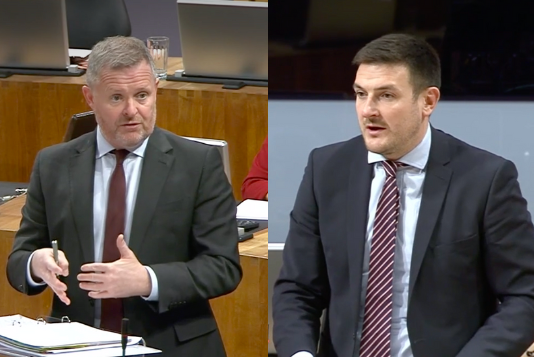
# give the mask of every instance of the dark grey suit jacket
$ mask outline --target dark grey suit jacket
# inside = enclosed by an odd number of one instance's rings
[[[518,185],[516,168],[510,161],[471,146],[432,128],[432,141],[414,242],[410,275],[407,326],[414,357],[519,357],[534,340],[534,231],[530,215]],[[315,351],[319,338],[319,318],[323,309],[327,309],[324,330],[321,336],[319,356],[345,357],[358,355],[355,335],[358,321],[365,236],[373,165],[367,164],[367,151],[361,137],[312,151],[291,215],[290,228],[284,251],[284,265],[274,290],[273,304],[275,345],[280,357],[287,357],[300,350]]]
[[[233,291],[242,277],[237,246],[238,240],[235,216],[236,210],[232,189],[225,176],[220,155],[215,148],[182,138],[156,127],[147,144],[135,206],[129,246],[142,264],[150,266],[157,276],[159,287],[159,302],[148,302],[139,297],[126,298],[124,302],[125,317],[130,318],[130,334],[144,337],[148,345],[162,349],[165,356],[226,356],[208,300]],[[72,304],[67,306],[54,296],[52,315],[59,317],[66,315],[72,320],[92,325],[94,320],[94,303],[85,290],[80,290],[76,277],[82,264],[94,261],[93,218],[93,200],[96,136],[94,131],[72,141],[44,149],[37,156],[31,178],[26,205],[22,211],[22,219],[7,266],[8,279],[15,289],[30,295],[41,293],[45,287],[34,288],[28,285],[26,279],[26,267],[29,256],[36,249],[51,246],[51,240],[57,239],[70,264],[70,275],[65,279]]]

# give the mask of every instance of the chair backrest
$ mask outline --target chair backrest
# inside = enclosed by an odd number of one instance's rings
[[[231,185],[231,177],[230,160],[229,155],[228,144],[225,140],[209,139],[203,138],[189,137],[181,136],[184,138],[192,141],[196,141],[208,145],[213,146],[217,148],[222,158],[224,171]]]
[[[96,118],[93,111],[89,111],[87,112],[79,113],[72,116],[69,122],[63,141],[67,142],[89,132],[93,131],[97,126]],[[184,138],[192,141],[196,141],[208,145],[213,146],[217,148],[222,158],[224,170],[229,182],[231,183],[231,176],[229,152],[227,142],[223,140],[205,138],[189,137],[181,136]]]
[[[88,111],[90,112],[86,112],[73,115],[70,120],[65,134],[63,140],[65,143],[80,136],[86,133],[93,131],[97,126],[96,118],[93,111]]]
[[[68,27],[69,45],[70,48],[90,49],[98,42],[105,38],[119,35],[126,36],[131,36],[131,27],[130,20],[124,0],[66,0],[67,20]]]

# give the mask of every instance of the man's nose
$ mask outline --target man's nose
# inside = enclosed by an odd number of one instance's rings
[[[360,107],[362,112],[361,114],[365,117],[371,117],[378,116],[378,110],[375,101],[371,99],[373,98],[368,97],[367,98],[363,100],[363,102]]]
[[[137,108],[136,103],[133,99],[128,99],[130,100],[127,100],[123,111],[123,115],[126,117],[131,118],[136,116],[138,112]]]

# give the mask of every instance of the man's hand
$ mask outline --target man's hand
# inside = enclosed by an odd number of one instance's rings
[[[66,295],[67,286],[57,278],[58,274],[67,277],[69,273],[69,264],[63,251],[58,251],[58,255],[59,265],[55,262],[52,248],[41,248],[43,249],[36,250],[31,259],[30,267],[32,278],[37,282],[42,280],[44,282],[51,288],[61,301],[70,306],[70,300]]]
[[[117,237],[117,246],[121,255],[120,259],[114,262],[108,263],[96,263],[86,264],[80,267],[82,271],[77,277],[80,282],[80,288],[89,291],[89,297],[96,299],[113,298],[124,298],[132,296],[149,296],[151,291],[151,282],[149,274],[146,269],[137,259],[134,253],[130,250],[122,234]]]

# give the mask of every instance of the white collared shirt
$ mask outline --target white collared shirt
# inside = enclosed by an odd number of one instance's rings
[[[407,315],[410,269],[415,233],[421,202],[423,186],[431,144],[431,132],[430,125],[428,125],[424,138],[414,149],[397,161],[407,164],[409,167],[400,168],[397,173],[397,182],[399,189],[400,199],[399,218],[395,250],[393,281],[393,296],[391,338],[391,357],[413,357],[410,344],[407,326]],[[374,165],[374,175],[371,185],[363,268],[360,313],[358,317],[357,342],[357,350],[359,350],[363,320],[369,265],[369,259],[375,214],[381,192],[385,182],[386,176],[382,163],[386,158],[379,154],[368,152],[368,163]],[[313,357],[311,353],[307,351],[299,351],[291,357]]]
[[[97,145],[95,161],[94,190],[93,213],[94,245],[95,262],[102,262],[105,231],[105,224],[109,191],[110,178],[115,168],[116,160],[115,155],[110,153],[115,148],[109,144],[102,134],[99,126],[97,129]],[[140,179],[143,160],[148,141],[148,137],[136,148],[132,148],[123,163],[126,182],[126,203],[125,226],[124,238],[128,245],[132,224],[133,216]],[[149,301],[156,301],[159,299],[157,277],[151,267],[145,266],[150,276],[152,284],[152,289],[150,295],[145,299]],[[95,326],[99,328],[100,324],[101,301],[95,299]]]

